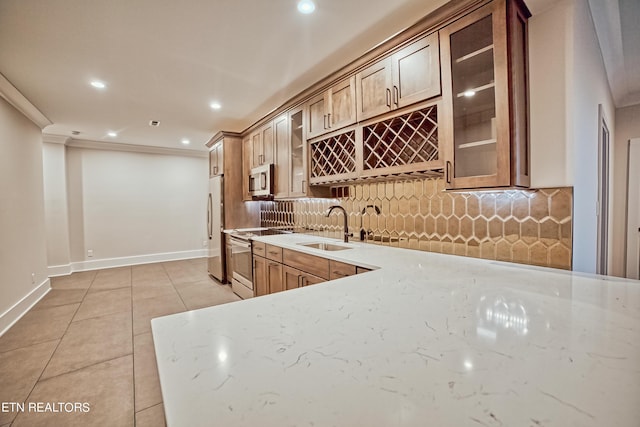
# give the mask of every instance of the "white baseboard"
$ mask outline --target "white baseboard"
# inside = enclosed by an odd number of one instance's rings
[[[42,298],[51,290],[50,279],[48,278],[39,285],[28,294],[6,311],[0,315],[0,337],[25,314]]]
[[[160,262],[172,261],[189,259],[207,257],[207,249],[154,254],[126,257],[89,260],[70,263],[70,272],[85,271],[108,268],[136,265]],[[63,266],[54,266],[49,268],[65,267]]]
[[[71,263],[64,265],[48,266],[48,276],[51,277],[62,276],[71,274],[73,272]]]

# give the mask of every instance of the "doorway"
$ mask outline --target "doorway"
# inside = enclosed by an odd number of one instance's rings
[[[597,206],[598,224],[597,236],[598,236],[596,273],[606,275],[608,272],[608,259],[609,235],[608,231],[609,217],[609,180],[610,172],[609,168],[610,156],[610,133],[608,123],[604,115],[602,103],[598,109],[599,136],[598,177],[598,202]]]
[[[629,140],[628,149],[627,188],[627,223],[626,246],[626,278],[640,279],[640,138]]]

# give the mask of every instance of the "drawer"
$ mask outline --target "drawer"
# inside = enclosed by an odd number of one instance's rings
[[[329,271],[329,260],[324,258],[288,249],[283,249],[283,263],[290,266],[298,269],[304,272],[310,273],[324,279],[329,279],[330,276]]]
[[[283,257],[283,249],[280,247],[268,244],[266,244],[266,258],[275,261],[282,263]]]
[[[253,254],[256,255],[263,257],[266,257],[266,244],[262,242],[258,242],[254,241],[253,240],[252,245]]]
[[[331,280],[349,276],[356,274],[356,266],[349,264],[333,260],[330,260],[330,278]]]

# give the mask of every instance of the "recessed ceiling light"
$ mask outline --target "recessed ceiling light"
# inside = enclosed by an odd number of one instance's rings
[[[313,13],[315,9],[315,5],[312,0],[300,0],[297,5],[298,10],[300,13],[307,14]]]
[[[182,144],[186,145],[190,144],[190,140],[185,138],[181,140]]]
[[[221,104],[217,102],[212,102],[210,105],[211,108],[215,110],[217,110],[221,108]]]
[[[106,84],[104,82],[96,80],[90,82],[91,86],[92,86],[95,88],[102,89],[106,88]]]
[[[113,138],[117,137],[117,133],[112,131],[110,131],[109,133],[108,131],[108,136]]]

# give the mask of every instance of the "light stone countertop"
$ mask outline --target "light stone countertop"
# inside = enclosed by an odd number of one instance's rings
[[[298,243],[336,240],[298,234],[254,238],[261,241],[362,266],[379,268],[371,272],[268,296],[152,319],[152,327],[166,417],[169,426],[610,426],[640,426],[640,282],[521,265],[350,242],[351,250],[328,252],[301,247]]]

